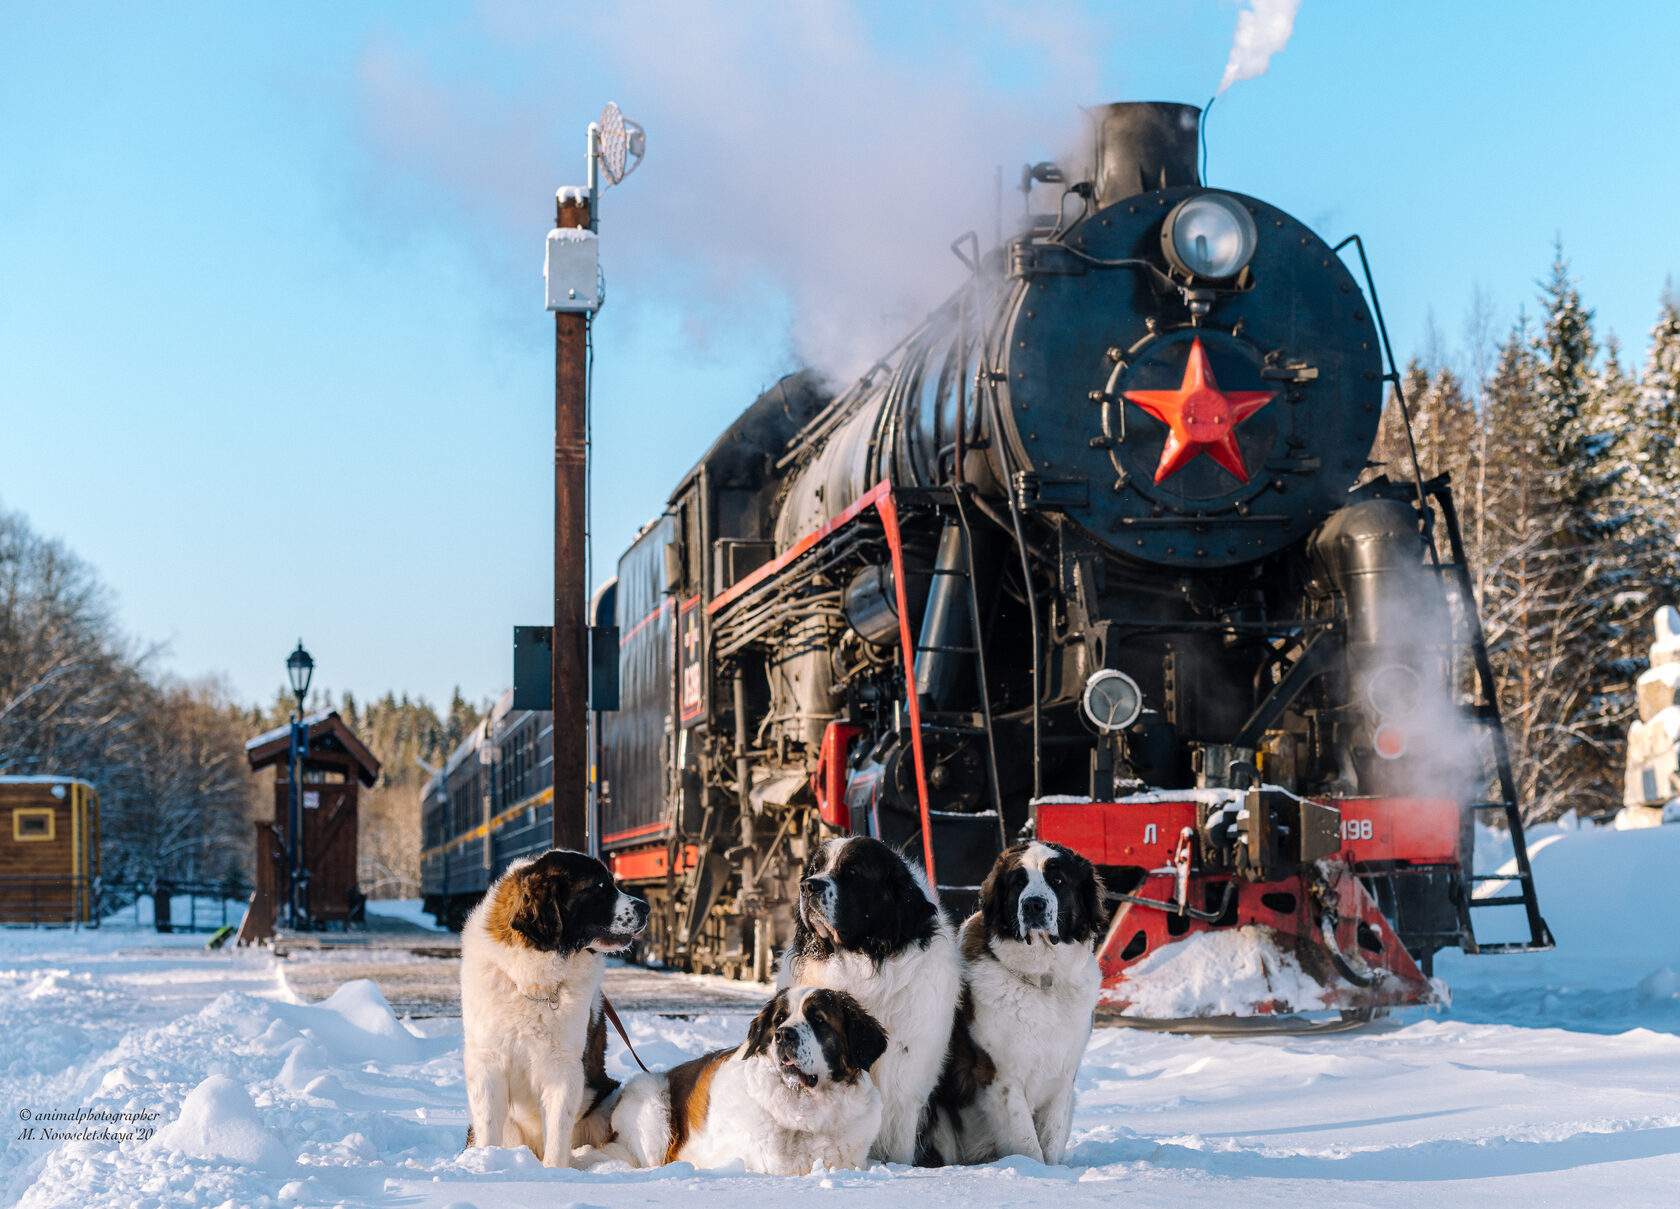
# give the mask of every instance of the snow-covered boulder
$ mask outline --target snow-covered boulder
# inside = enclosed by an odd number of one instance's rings
[[[248,1167],[275,1169],[289,1165],[289,1157],[274,1134],[259,1120],[254,1102],[244,1086],[223,1075],[210,1075],[187,1095],[175,1120],[160,1130],[147,1146],[162,1152],[174,1151],[196,1157],[229,1161]]]

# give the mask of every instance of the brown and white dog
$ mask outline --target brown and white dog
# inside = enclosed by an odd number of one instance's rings
[[[461,980],[465,1078],[471,1119],[467,1145],[526,1146],[547,1166],[570,1166],[573,1147],[599,1140],[575,1131],[581,1119],[619,1085],[606,1074],[601,987],[606,954],[626,949],[647,924],[648,904],[621,891],[602,862],[585,854],[556,848],[537,858],[515,861],[473,910],[463,930]]]
[[[887,1033],[888,1047],[871,1071],[883,1101],[881,1130],[871,1149],[872,1157],[908,1164],[915,1160],[921,1120],[944,1064],[961,987],[961,959],[954,934],[920,868],[880,841],[866,836],[826,841],[811,857],[803,874],[794,934],[782,962],[779,985],[826,987],[851,994]]]
[[[966,975],[949,1057],[931,1104],[917,1160],[929,1165],[988,1162],[1007,1155],[1024,1155],[1051,1165],[1062,1162],[1071,1127],[1077,1073],[1091,1030],[1102,975],[1094,953],[1104,925],[1103,887],[1089,860],[1060,845],[1036,841],[1014,845],[1001,854],[982,886],[980,909],[965,922],[960,935]]]
[[[801,987],[779,990],[752,1023],[747,1041],[737,1048],[720,1050],[661,1073],[637,1075],[625,1084],[610,1112],[614,1139],[597,1152],[600,1158],[623,1158],[645,1168],[681,1160],[705,1169],[739,1161],[749,1170],[771,1174],[807,1174],[815,1168],[861,1168],[881,1124],[882,1100],[868,1072],[888,1043],[878,1024],[850,995],[832,990]]]

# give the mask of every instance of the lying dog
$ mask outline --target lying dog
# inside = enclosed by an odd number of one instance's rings
[[[627,948],[647,924],[648,904],[620,891],[604,864],[583,853],[554,849],[537,858],[515,861],[471,913],[462,932],[461,985],[465,1075],[471,1121],[467,1145],[528,1146],[546,1166],[569,1166],[574,1146],[598,1139],[573,1135],[581,1117],[619,1086],[606,1073],[601,986],[606,954]]]
[[[986,1162],[1016,1153],[1050,1164],[1061,1163],[1070,1131],[1078,1066],[1090,1035],[1101,978],[1095,951],[1104,920],[1102,885],[1089,860],[1059,845],[1032,841],[1014,846],[1002,853],[982,885],[980,910],[963,923],[961,945],[966,964],[965,983],[949,1060],[931,1104],[918,1161],[931,1165]]]
[[[852,997],[841,992],[803,987],[779,990],[753,1022],[746,1043],[735,1049],[723,1049],[658,1074],[635,1075],[622,1089],[610,1114],[615,1139],[597,1151],[600,1158],[623,1158],[645,1168],[679,1160],[711,1168],[738,1160],[749,1170],[771,1174],[805,1174],[816,1168],[862,1167],[881,1123],[882,1100],[868,1072],[888,1043],[878,1024]]]
[[[949,1043],[961,984],[961,963],[953,930],[943,916],[921,870],[880,841],[865,836],[828,841],[813,854],[804,873],[793,938],[781,964],[780,985],[819,986],[849,992],[885,1031],[890,1042],[871,1072],[882,1099],[882,1124],[870,1156],[894,1162],[913,1163],[922,1114],[937,1083]]]

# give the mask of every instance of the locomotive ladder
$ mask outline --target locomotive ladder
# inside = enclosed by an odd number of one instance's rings
[[[949,489],[954,516],[962,531],[963,561],[960,567],[933,567],[931,575],[959,580],[966,588],[970,635],[970,646],[924,644],[919,633],[914,648],[917,665],[923,653],[971,655],[981,711],[981,726],[942,720],[922,722],[924,733],[983,736],[991,809],[974,812],[927,810],[931,825],[946,834],[995,830],[996,856],[1008,846],[997,768],[996,748],[987,677],[983,624],[975,582],[973,538],[963,500],[963,487],[957,484]],[[977,896],[980,885],[948,883],[941,879],[936,886],[942,896]],[[916,671],[912,666],[907,675],[908,691],[916,692]]]
[[[1480,690],[1480,700],[1470,707],[1469,721],[1487,730],[1495,758],[1500,799],[1470,803],[1478,818],[1497,812],[1502,813],[1512,841],[1515,873],[1476,875],[1472,869],[1466,880],[1472,887],[1487,883],[1514,882],[1518,892],[1471,898],[1459,904],[1460,925],[1470,943],[1469,952],[1486,953],[1539,951],[1554,948],[1554,939],[1540,913],[1497,692],[1456,511],[1444,475],[1422,486],[1440,507],[1450,546],[1451,561],[1435,564],[1434,571],[1452,581],[1461,601]],[[1528,940],[1482,944],[1475,940],[1472,911],[1491,907],[1523,907],[1530,935]]]

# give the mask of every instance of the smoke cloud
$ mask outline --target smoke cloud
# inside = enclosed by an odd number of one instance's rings
[[[1239,12],[1230,54],[1216,94],[1221,94],[1236,82],[1259,77],[1267,71],[1272,56],[1283,50],[1291,35],[1301,0],[1248,0],[1248,6]]]
[[[407,190],[404,203],[478,224],[475,243],[489,237],[528,278],[558,184],[581,183],[583,127],[609,98],[647,129],[648,156],[636,175],[603,197],[603,258],[610,300],[629,297],[672,305],[689,316],[697,348],[721,333],[787,323],[794,356],[842,382],[868,366],[963,279],[950,241],[972,228],[989,247],[998,222],[995,169],[1002,167],[1002,226],[1010,235],[1021,212],[1020,165],[1079,144],[1083,104],[1108,100],[1101,65],[1115,31],[1099,16],[1050,3],[978,3],[940,15],[914,6],[870,10],[849,1],[622,3],[594,8],[501,0],[478,8],[470,53],[498,65],[497,79],[459,68],[460,47],[370,46],[357,80],[360,135],[377,165],[375,188]]]

